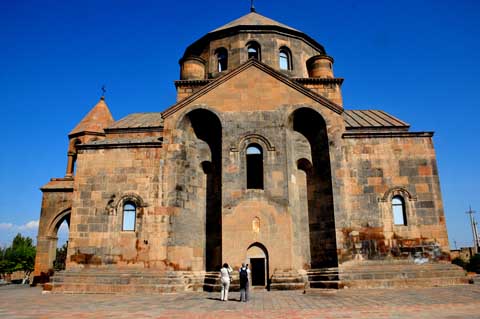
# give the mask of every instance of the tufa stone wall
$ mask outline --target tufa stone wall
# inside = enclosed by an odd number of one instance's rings
[[[157,204],[161,195],[159,170],[161,166],[161,148],[116,148],[112,149],[83,149],[79,150],[77,162],[78,163],[74,186],[76,190],[73,197],[70,238],[67,261],[67,268],[107,265],[151,267],[165,267],[166,253],[165,247],[168,235],[168,225],[171,212]],[[122,231],[123,215],[123,204],[128,201],[135,203],[137,210],[135,225],[135,231]]]
[[[410,247],[436,243],[445,251],[449,250],[447,234],[435,155],[430,133],[418,134],[413,133],[409,135],[386,137],[364,136],[360,138],[351,135],[344,139],[341,149],[343,156],[342,167],[336,171],[337,178],[343,189],[342,199],[344,210],[336,212],[337,234],[340,255],[342,260],[349,260],[355,252],[351,231],[358,232],[359,240],[364,241],[361,245],[363,250],[367,249],[370,258],[382,258],[396,251]],[[394,195],[402,196],[405,204],[406,225],[394,225],[391,201]]]

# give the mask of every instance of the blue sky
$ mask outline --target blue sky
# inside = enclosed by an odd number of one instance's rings
[[[16,1],[0,1],[0,111],[3,129],[0,162],[0,246],[9,243],[17,231],[35,237],[41,202],[40,187],[52,177],[63,177],[65,173],[68,134],[98,100],[102,84],[107,85],[107,103],[116,120],[132,112],[161,111],[175,102],[175,89],[173,83],[179,76],[178,60],[187,46],[206,33],[249,12],[249,0],[225,1],[107,1],[95,0],[73,1]],[[480,211],[480,198],[475,187],[480,175],[477,165],[480,154],[478,138],[480,104],[477,96],[480,73],[480,1],[317,1],[272,1],[258,0],[255,5],[259,13],[305,32],[322,44],[335,60],[334,70],[336,76],[345,78],[343,93],[345,107],[349,109],[382,109],[411,124],[414,131],[433,131],[450,240],[462,245],[471,244],[471,234],[466,211],[469,205]]]

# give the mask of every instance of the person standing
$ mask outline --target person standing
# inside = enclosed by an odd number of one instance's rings
[[[249,298],[249,275],[250,271],[245,263],[242,263],[242,267],[239,269],[240,285],[240,301],[245,302],[247,302]]]
[[[226,263],[224,263],[223,266],[220,271],[222,288],[221,286],[221,300],[224,301],[228,301],[228,295],[230,284],[231,277],[230,276],[232,272],[232,270],[230,266]]]

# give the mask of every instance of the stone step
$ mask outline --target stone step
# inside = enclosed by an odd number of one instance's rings
[[[69,283],[67,284],[59,284],[61,285],[53,284],[52,287],[52,293],[87,293],[98,294],[121,293],[174,293],[186,291],[184,285],[121,285],[99,284],[92,285],[88,284],[76,283]]]
[[[309,283],[315,282],[319,282],[338,281],[339,279],[339,269],[337,268],[324,268],[322,269],[311,269],[307,271],[307,275]]]
[[[306,283],[304,282],[279,282],[273,283],[273,281],[270,285],[270,290],[302,290],[306,289]]]
[[[399,288],[422,287],[437,287],[468,284],[468,278],[450,277],[437,277],[435,278],[416,278],[394,279],[383,279],[355,280],[342,280],[343,286],[347,288],[359,288],[363,289],[368,288]]]
[[[138,271],[120,272],[102,270],[98,271],[92,269],[84,271],[65,271],[57,273],[51,278],[51,283],[44,289],[51,289],[52,292],[77,293],[138,293],[142,292],[149,293],[170,293],[184,291],[202,291],[204,282],[205,273],[201,272],[197,273],[193,272],[162,272],[146,271],[143,273]]]
[[[340,289],[344,288],[344,283],[338,280],[329,280],[327,281],[310,281],[309,284],[310,288],[329,289]]]
[[[306,276],[302,274],[295,270],[281,271],[276,270],[273,274],[271,278],[269,288],[272,290],[304,290],[306,287]]]
[[[380,279],[378,280],[387,279],[420,279],[439,278],[460,277],[459,274],[453,273],[415,273],[373,273],[343,274],[339,275],[341,280],[371,280]],[[460,276],[464,278],[464,275]]]
[[[312,269],[307,272],[310,288],[321,288],[325,289],[334,288],[338,289],[343,287],[358,288],[375,288],[406,287],[445,286],[469,283],[463,269],[455,265],[444,263],[433,263],[418,265],[411,262],[378,262],[370,261],[364,263],[352,265],[342,265],[337,269],[333,268],[325,269]]]
[[[89,284],[123,284],[121,285],[130,284],[140,284],[138,285],[155,284],[163,285],[170,284],[183,284],[186,280],[183,278],[175,278],[149,277],[145,278],[137,277],[128,277],[118,276],[120,277],[112,276],[108,277],[104,276],[103,277],[85,276],[80,277],[80,276],[74,278],[67,276],[54,276],[51,281],[55,283],[70,282],[75,282]]]
[[[302,285],[305,281],[304,278],[303,278],[299,276],[294,276],[296,277],[290,276],[291,277],[283,276],[284,277],[273,276],[271,280],[272,285],[273,284],[278,283],[302,283]]]
[[[332,281],[339,280],[339,275],[338,273],[334,274],[333,273],[331,274],[320,274],[310,275],[309,273],[308,278],[309,282],[316,281]]]

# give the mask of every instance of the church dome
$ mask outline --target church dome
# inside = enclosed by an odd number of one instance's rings
[[[319,73],[311,72],[309,68],[313,57],[327,57],[324,47],[306,34],[300,31],[253,11],[208,33],[188,47],[180,61],[181,69],[181,80],[197,80],[214,78],[237,67],[245,62],[250,58],[254,58],[283,73],[288,76],[304,78]],[[331,68],[332,59],[328,57],[327,65]]]

